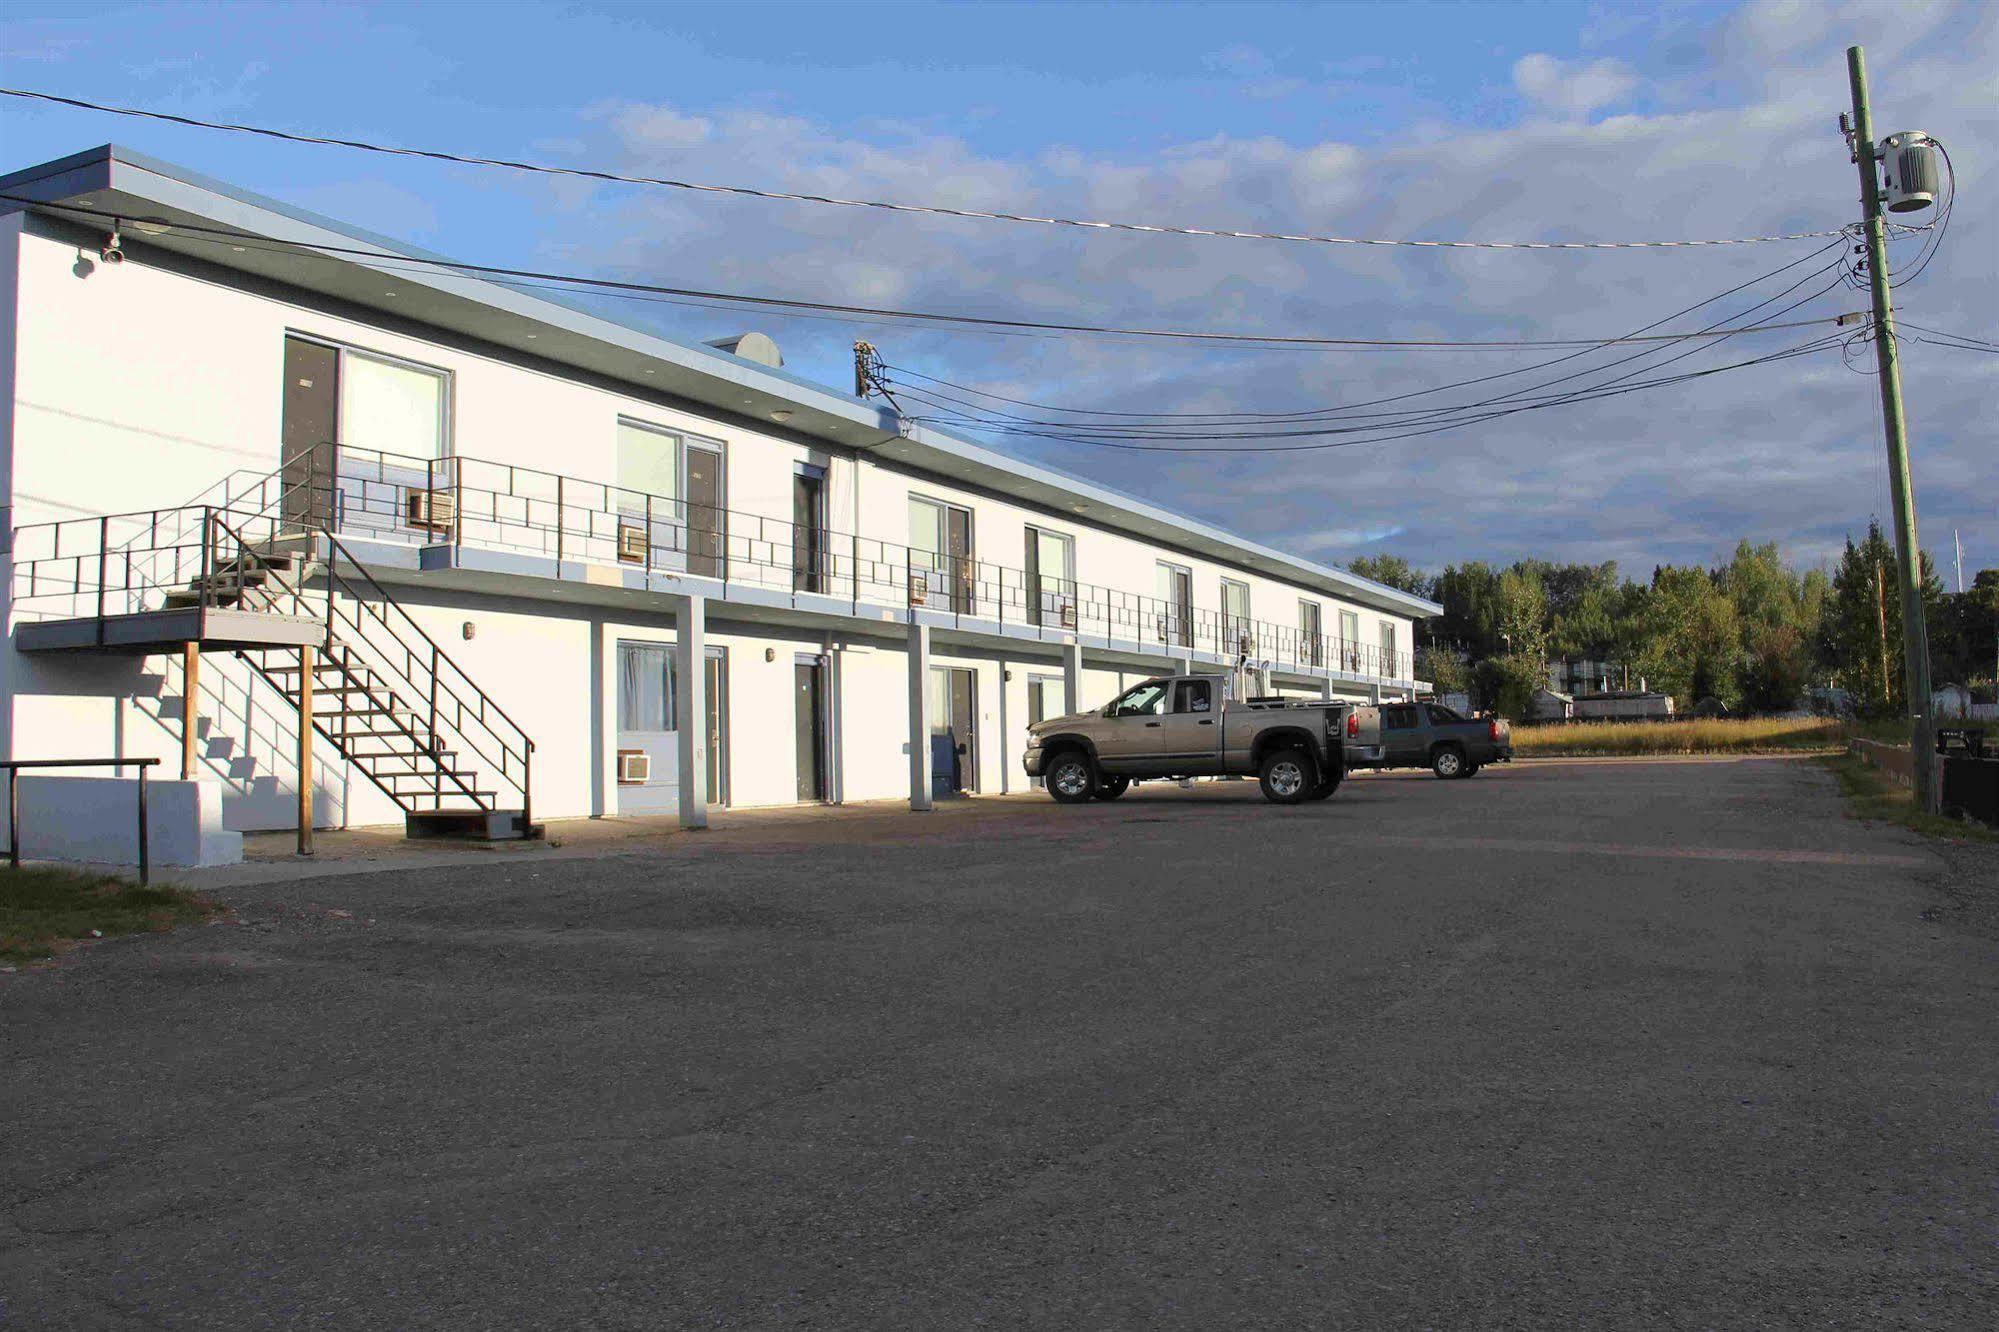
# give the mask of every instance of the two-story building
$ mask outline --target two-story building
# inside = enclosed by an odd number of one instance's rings
[[[969,441],[785,371],[769,338],[684,345],[127,151],[109,146],[0,179],[0,498],[9,508],[8,651],[0,655],[0,749],[18,758],[157,755],[167,774],[211,785],[232,829],[294,827],[303,762],[316,824],[345,827],[470,812],[511,828],[533,819],[671,810],[698,826],[710,803],[744,806],[1021,790],[1023,729],[1033,719],[1101,703],[1144,674],[1238,666],[1268,690],[1366,699],[1413,692],[1411,623],[1435,604]]]

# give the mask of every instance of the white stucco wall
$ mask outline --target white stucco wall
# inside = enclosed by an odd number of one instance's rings
[[[282,294],[134,260],[115,266],[80,259],[74,245],[22,230],[19,217],[0,218],[0,383],[9,405],[0,432],[14,525],[185,504],[237,469],[268,473],[279,464],[284,339],[291,331],[429,365],[450,374],[450,447],[458,454],[604,482],[615,480],[617,420],[629,416],[724,445],[728,507],[788,523],[795,464],[810,460],[828,466],[829,526],[898,546],[908,541],[908,496],[914,491],[970,508],[977,558],[1020,569],[1029,523],[1073,535],[1078,580],[1153,597],[1160,559],[1192,569],[1196,611],[1218,611],[1223,573],[1251,584],[1251,616],[1295,628],[1300,595],[1321,602],[1323,630],[1335,633],[1341,607],[1359,610],[1362,642],[1378,644],[1380,621],[1393,618],[1401,650],[1411,645],[1410,621],[1098,527],[1084,514],[1056,514],[811,446],[778,430],[709,419],[641,391],[586,383],[517,357],[313,307]],[[674,640],[671,602],[650,614],[423,587],[397,593],[415,620],[535,739],[535,816],[555,818],[616,812],[614,646],[619,639]],[[906,664],[899,644],[857,640],[836,624],[825,633],[731,622],[726,604],[711,603],[710,644],[728,649],[728,769],[734,805],[787,804],[796,798],[793,665],[796,654],[832,651],[836,795],[854,801],[907,795]],[[8,751],[23,757],[95,752],[160,756],[177,775],[180,749],[180,668],[167,658],[25,657],[9,650],[0,664]],[[202,665],[201,775],[225,784],[224,822],[234,830],[290,826],[296,717],[277,693],[227,654],[209,654]],[[1018,790],[1029,677],[1062,675],[1058,648],[974,649],[939,641],[933,662],[976,672],[980,791]],[[328,826],[398,822],[397,807],[322,743],[315,817]],[[1097,707],[1145,671],[1086,668],[1080,706]]]

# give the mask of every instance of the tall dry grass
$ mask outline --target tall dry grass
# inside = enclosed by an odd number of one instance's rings
[[[1818,718],[1727,718],[1622,722],[1601,721],[1540,725],[1515,725],[1511,731],[1517,756],[1575,756],[1829,751],[1843,749],[1851,738],[1906,739],[1906,730],[1897,724]]]

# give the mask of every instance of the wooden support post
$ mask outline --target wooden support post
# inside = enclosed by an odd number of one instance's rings
[[[300,679],[298,702],[299,720],[297,762],[298,827],[297,834],[297,853],[302,856],[313,855],[314,787],[313,754],[313,735],[315,649],[309,645],[299,648]]]
[[[198,770],[197,747],[197,733],[199,709],[199,686],[200,648],[197,642],[190,641],[183,645],[182,659],[183,671],[183,723],[181,781],[194,781]]]

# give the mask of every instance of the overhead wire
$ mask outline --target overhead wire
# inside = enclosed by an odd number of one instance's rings
[[[1651,341],[1645,338],[1497,339],[1412,339],[1336,338],[1071,323],[912,310],[715,291],[484,264],[324,242],[257,237],[227,229],[69,203],[56,203],[21,195],[0,193],[0,199],[116,223],[158,227],[175,234],[238,248],[285,252],[298,251],[363,260],[386,271],[442,270],[480,276],[559,284],[615,295],[629,293],[848,316],[1055,333],[1189,341],[1214,344],[1339,349],[1435,350],[1592,348],[1619,341]]]
[[[336,147],[369,153],[604,182],[901,214],[925,215],[1097,231],[1344,246],[1550,251],[1690,248],[1790,242],[1845,234],[1848,228],[1728,238],[1615,241],[1510,241],[1364,237],[1327,234],[1295,233],[1035,215],[1008,211],[844,197],[615,172],[610,170],[475,155],[438,149],[402,147],[322,134],[306,133],[99,102],[32,89],[0,87],[0,95],[100,113],[308,145]]]

